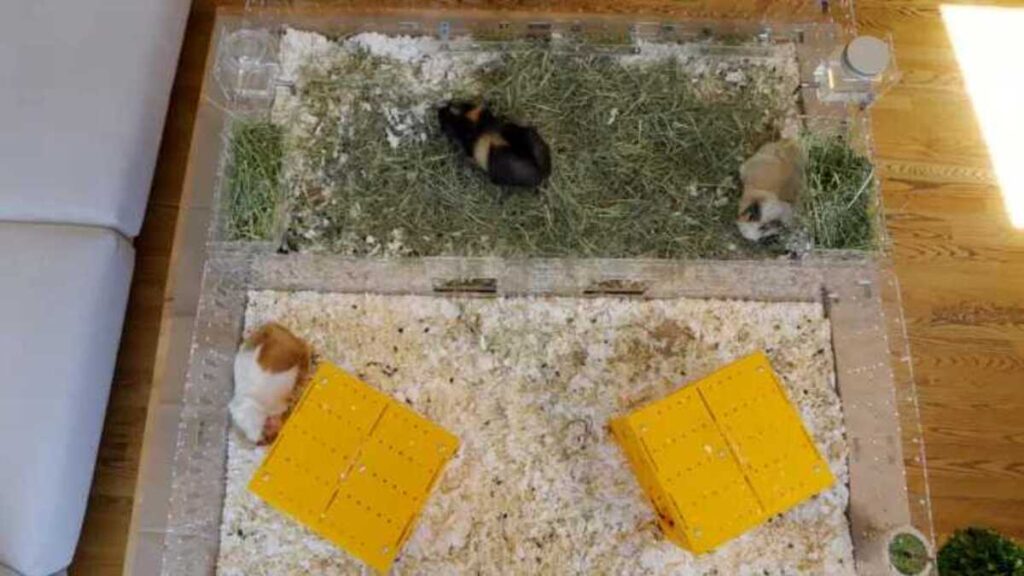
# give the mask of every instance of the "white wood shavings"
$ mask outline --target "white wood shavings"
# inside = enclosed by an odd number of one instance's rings
[[[840,403],[835,389],[828,323],[819,304],[697,300],[555,299],[448,299],[431,297],[252,292],[246,318],[249,328],[274,319],[307,338],[323,358],[337,363],[457,434],[463,442],[459,455],[449,463],[394,571],[398,574],[536,573],[541,574],[853,574],[852,546],[846,517],[848,469]],[[708,554],[696,557],[662,539],[652,513],[621,453],[605,431],[608,419],[758,349],[765,349],[839,482],[833,489]],[[276,512],[245,490],[246,483],[266,452],[233,435],[229,443],[227,484],[218,573],[224,575],[329,575],[367,572],[358,562]]]

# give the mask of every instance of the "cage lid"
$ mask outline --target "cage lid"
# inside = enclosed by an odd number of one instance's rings
[[[882,73],[888,65],[890,60],[890,52],[888,44],[882,40],[871,36],[859,36],[850,42],[845,49],[844,60],[847,66],[856,74],[871,78],[875,77]]]

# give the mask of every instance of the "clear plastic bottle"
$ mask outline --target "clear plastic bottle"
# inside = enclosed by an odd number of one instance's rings
[[[817,87],[818,99],[823,102],[846,103],[865,108],[871,104],[899,78],[892,60],[891,44],[883,40],[869,36],[859,36],[847,44],[836,49],[817,67],[814,74]]]
[[[227,34],[222,41],[218,53],[216,68],[216,79],[229,102],[244,107],[258,107],[269,104],[273,100],[275,84],[279,69],[276,59],[277,39],[270,31],[259,29],[240,29]]]

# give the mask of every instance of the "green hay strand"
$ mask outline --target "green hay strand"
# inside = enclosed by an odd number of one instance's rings
[[[509,192],[494,186],[440,135],[432,111],[427,114],[426,140],[392,147],[384,137],[389,125],[383,108],[405,109],[416,102],[404,94],[382,97],[398,78],[399,68],[366,53],[343,58],[328,71],[310,78],[300,94],[305,108],[324,126],[345,125],[345,130],[328,129],[297,144],[303,165],[319,167],[318,177],[298,182],[295,203],[305,208],[292,213],[288,242],[291,247],[363,255],[380,253],[383,245],[394,241],[403,256],[470,255],[688,258],[753,256],[778,253],[780,248],[747,243],[736,233],[737,166],[761,144],[775,137],[781,105],[762,89],[731,87],[708,94],[672,59],[630,67],[607,55],[567,55],[536,47],[507,52],[453,92],[483,96],[497,113],[537,126],[552,148],[554,169],[550,181],[539,191]],[[341,112],[336,104],[344,99],[350,104]]]
[[[411,65],[357,51],[333,54],[330,61],[307,67],[297,90],[305,129],[283,138],[283,129],[267,122],[241,121],[232,126],[229,145],[227,237],[234,240],[268,240],[274,237],[282,203],[282,153],[288,154],[289,225],[284,240],[289,249],[357,255],[430,256],[725,258],[762,258],[808,249],[870,250],[876,247],[875,182],[871,162],[854,150],[847,135],[805,135],[808,188],[798,207],[800,228],[757,245],[741,238],[735,227],[739,165],[764,143],[777,138],[789,93],[768,69],[744,68],[751,81],[739,86],[725,83],[720,74],[694,78],[673,58],[628,65],[609,53],[569,53],[518,41],[494,61],[440,87],[426,88],[410,84]],[[453,96],[486,100],[496,113],[537,127],[552,149],[554,172],[539,191],[508,191],[495,186],[440,134],[433,106]],[[388,142],[397,112],[418,138]],[[416,116],[408,111],[426,102],[432,107]]]
[[[275,231],[279,204],[281,199],[280,186],[283,152],[282,129],[268,121],[250,120],[240,120],[232,124],[229,135],[229,160],[226,175],[227,180],[226,209],[228,216],[226,223],[226,235],[229,240],[258,241],[271,240]]]
[[[870,160],[853,149],[845,135],[828,135],[808,136],[805,141],[808,156],[807,175],[807,187],[802,209],[815,249],[870,250],[876,246],[876,206],[874,170]]]

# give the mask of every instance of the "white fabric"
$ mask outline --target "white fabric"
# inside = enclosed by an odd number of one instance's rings
[[[0,563],[28,576],[50,575],[69,565],[77,543],[91,482],[121,331],[133,265],[134,249],[119,235],[110,229],[30,224],[0,223],[0,446]]]
[[[0,7],[0,220],[70,223],[111,227],[132,238],[139,232],[146,205],[190,0],[3,0]]]

